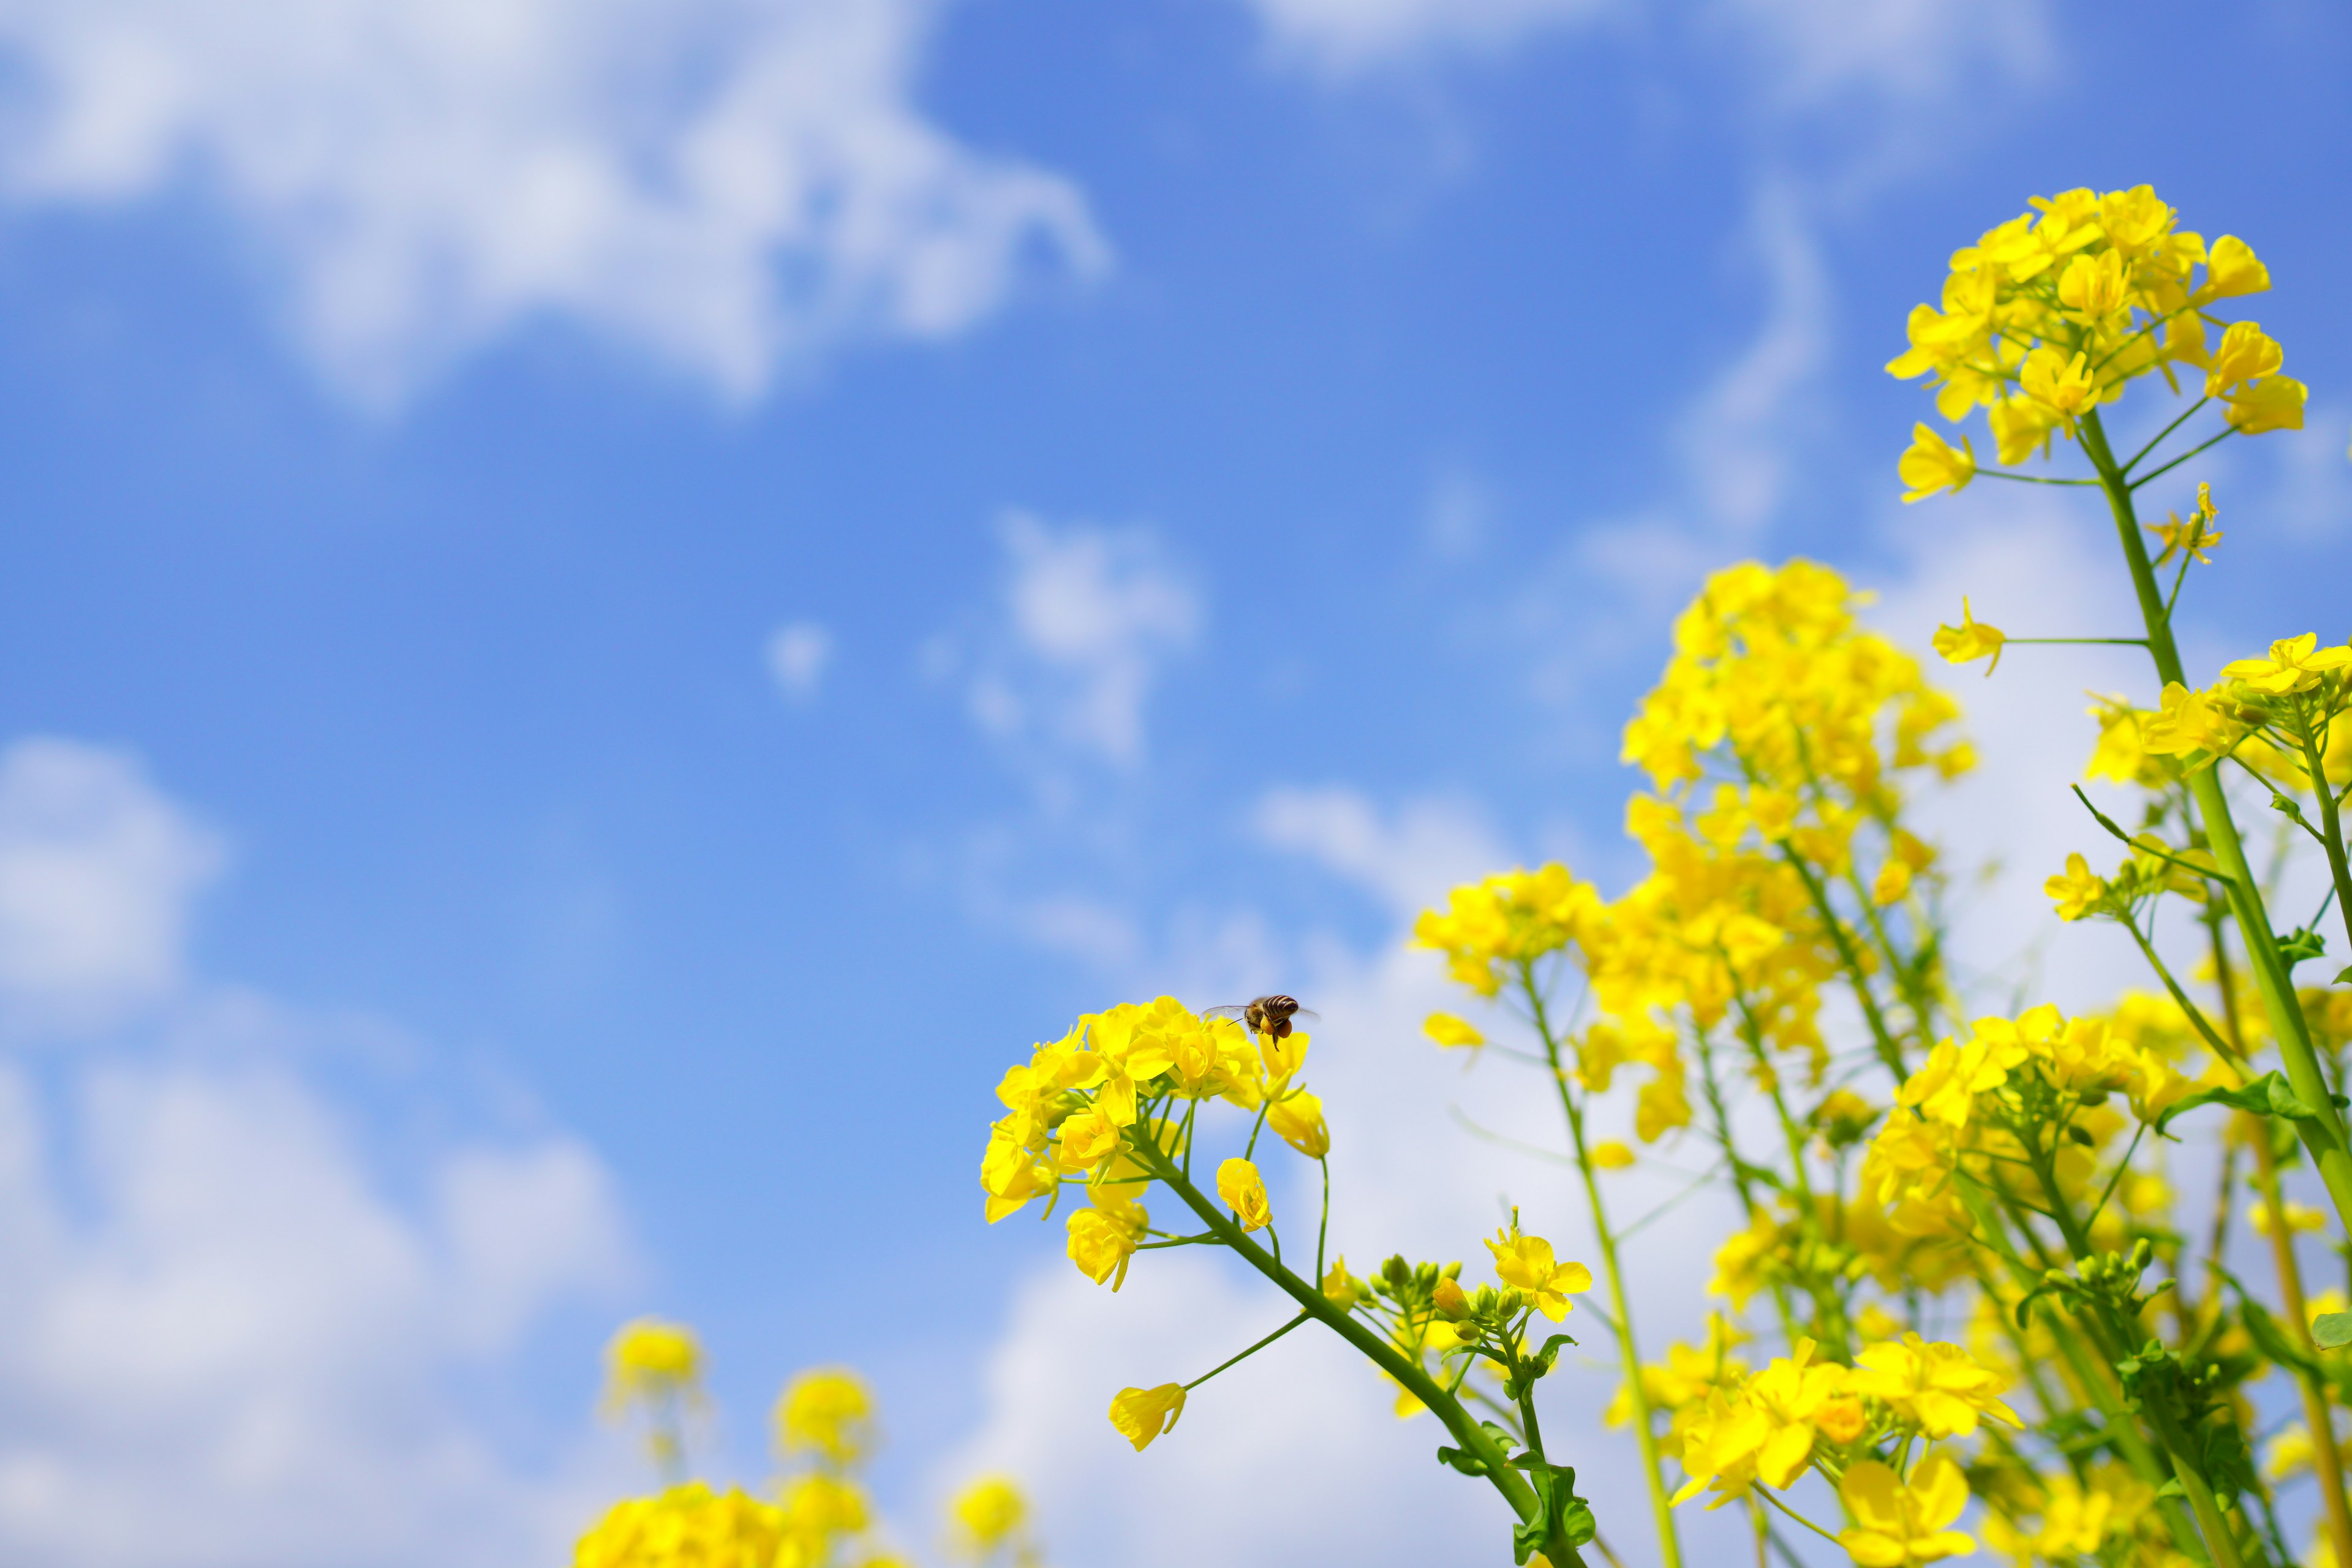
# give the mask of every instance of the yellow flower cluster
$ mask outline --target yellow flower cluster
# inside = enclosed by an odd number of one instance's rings
[[[1485,996],[1495,995],[1515,968],[1578,942],[1599,910],[1600,898],[1591,884],[1574,878],[1555,862],[1532,870],[1515,870],[1453,889],[1446,909],[1423,912],[1414,926],[1415,942],[1445,953],[1452,977]],[[1454,1037],[1440,1043],[1474,1045],[1475,1031],[1447,1017]]]
[[[614,1506],[576,1545],[573,1568],[777,1568],[785,1534],[784,1510],[733,1489],[719,1494],[698,1480],[673,1488],[655,1497],[626,1500]]]
[[[1932,377],[1940,415],[1954,423],[1983,405],[2002,464],[2015,464],[2047,447],[2053,432],[2075,437],[2083,416],[2120,397],[2130,380],[2157,372],[2177,389],[2181,368],[2201,372],[2202,396],[2223,400],[2230,426],[2246,434],[2302,427],[2306,388],[2281,373],[2282,351],[2253,321],[2219,322],[2208,311],[2221,300],[2264,291],[2271,286],[2267,270],[2244,241],[2224,235],[2209,247],[2200,236],[2177,227],[2175,212],[2145,185],[2103,195],[2083,188],[2032,201],[2032,208],[1953,255],[1939,308],[1919,304],[1908,320],[1909,348],[1886,366],[1898,378]],[[1971,446],[1956,448],[1923,425],[1900,466],[1908,500],[1967,485],[1977,468]]]
[[[1083,1183],[1091,1206],[1073,1211],[1066,1222],[1068,1257],[1088,1279],[1119,1289],[1138,1246],[1151,1233],[1143,1202],[1152,1180],[1141,1149],[1181,1159],[1188,1139],[1181,1123],[1148,1110],[1215,1099],[1262,1115],[1275,1136],[1309,1159],[1321,1160],[1330,1150],[1330,1134],[1320,1100],[1295,1081],[1312,1039],[1307,1033],[1264,1034],[1255,1044],[1241,1025],[1226,1017],[1197,1016],[1171,996],[1145,1005],[1125,1004],[1083,1018],[1063,1040],[1034,1047],[1030,1063],[1007,1069],[996,1091],[1008,1113],[992,1125],[981,1168],[988,1219],[992,1224],[1071,1180]],[[1222,1163],[1215,1189],[1246,1232],[1264,1228],[1273,1216],[1263,1178],[1254,1162],[1237,1157]]]
[[[1972,1435],[1987,1415],[2021,1428],[2023,1423],[2000,1398],[2009,1381],[1955,1344],[1926,1342],[1916,1332],[1868,1347],[1852,1368],[1815,1358],[1816,1342],[1801,1337],[1788,1355],[1731,1386],[1710,1386],[1699,1411],[1678,1423],[1681,1463],[1688,1478],[1675,1502],[1712,1490],[1711,1509],[1747,1495],[1756,1483],[1784,1491],[1812,1465],[1818,1454],[1848,1455],[1891,1434],[1922,1437],[1931,1442]]]

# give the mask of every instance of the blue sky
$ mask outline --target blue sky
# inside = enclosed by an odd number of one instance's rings
[[[0,1370],[0,1531],[59,1563],[554,1561],[581,1500],[634,1479],[625,1451],[589,1428],[594,1347],[630,1311],[683,1315],[711,1342],[730,1468],[754,1473],[764,1401],[792,1366],[845,1359],[878,1377],[898,1447],[884,1489],[917,1521],[932,1489],[983,1458],[1040,1470],[1067,1561],[1156,1561],[1076,1480],[1123,1457],[1048,1437],[1156,1366],[1062,1392],[1010,1372],[1061,1309],[1057,1229],[980,1226],[972,1170],[1001,1066],[1087,1007],[1172,987],[1202,1004],[1321,980],[1333,1024],[1389,1007],[1346,1051],[1404,1053],[1430,975],[1395,951],[1411,908],[1490,864],[1560,854],[1611,884],[1626,872],[1614,731],[1700,574],[1746,554],[1815,553],[1885,589],[1887,629],[1916,645],[1958,602],[2112,605],[2095,522],[2009,495],[1900,509],[1892,465],[1927,400],[1879,372],[1951,248],[2051,189],[2153,182],[2193,228],[2249,237],[2280,285],[2255,310],[2314,393],[2312,429],[2216,458],[2231,563],[2200,608],[2214,653],[2340,619],[2352,549],[2352,332],[2340,273],[2352,26],[2326,5],[1567,0],[990,0],[651,4],[244,5],[215,28],[184,0],[0,1],[0,893],[16,1180],[51,1250],[0,1308],[34,1343],[101,1281],[130,1321],[180,1321],[222,1247],[293,1333],[379,1290],[366,1253],[309,1248],[247,1200],[286,1185],[342,1195],[300,1224],[383,1237],[411,1303],[295,1361],[191,1342],[139,1384],[78,1385],[45,1354]],[[254,1459],[255,1505],[118,1539],[55,1500],[154,1495],[175,1447],[261,1408],[306,1411],[301,1460]],[[254,1159],[207,1209],[157,1126]],[[2072,755],[2075,680],[2000,734]],[[1424,1103],[1382,1159],[1452,1159],[1463,1134]],[[343,1540],[313,1517],[342,1488],[400,1529]],[[1493,1202],[1473,1181],[1458,1217],[1399,1215],[1461,1253]],[[1239,1288],[1175,1269],[1199,1295],[1136,1310],[1200,1322]],[[392,1375],[430,1391],[387,1425],[362,1394]],[[1977,807],[1979,825],[2048,813],[2047,790]],[[1416,1562],[1458,1558],[1364,1525]]]

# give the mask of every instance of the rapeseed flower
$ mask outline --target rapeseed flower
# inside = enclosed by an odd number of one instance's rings
[[[871,1441],[874,1405],[871,1393],[861,1378],[846,1367],[816,1368],[798,1374],[786,1387],[774,1410],[778,1443],[786,1454],[814,1450],[836,1464],[848,1464],[863,1457]]]
[[[1556,1263],[1552,1247],[1545,1238],[1522,1235],[1515,1222],[1486,1244],[1493,1257],[1496,1276],[1506,1285],[1526,1292],[1538,1310],[1555,1321],[1563,1321],[1572,1307],[1567,1297],[1590,1289],[1593,1281],[1589,1268],[1578,1262]]]
[[[1906,1568],[1974,1552],[1975,1542],[1964,1533],[1948,1529],[1967,1505],[1969,1491],[1958,1466],[1942,1454],[1930,1454],[1914,1468],[1907,1484],[1885,1464],[1869,1459],[1849,1467],[1838,1490],[1852,1524],[1837,1537],[1860,1568]]]
[[[1113,1399],[1108,1415],[1113,1426],[1139,1453],[1158,1436],[1173,1428],[1184,1407],[1187,1391],[1179,1384],[1169,1383],[1148,1389],[1126,1387]]]

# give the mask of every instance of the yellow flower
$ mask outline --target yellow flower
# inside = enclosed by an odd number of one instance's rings
[[[2231,323],[2211,355],[2204,391],[2208,397],[2230,396],[2234,389],[2277,374],[2283,363],[2283,349],[2252,321]]]
[[[2237,679],[2254,691],[2268,695],[2285,695],[2304,690],[2318,684],[2324,675],[2352,665],[2352,646],[2318,649],[2316,633],[2307,633],[2296,637],[2273,641],[2266,657],[2238,660],[2224,666],[2221,673]]]
[[[1544,1238],[1521,1235],[1515,1221],[1509,1228],[1498,1232],[1497,1238],[1485,1243],[1492,1253],[1496,1275],[1507,1285],[1532,1296],[1537,1308],[1556,1322],[1563,1320],[1573,1305],[1566,1298],[1591,1288],[1591,1273],[1580,1262],[1556,1263],[1550,1244]]]
[[[961,1538],[959,1543],[972,1556],[984,1557],[1012,1539],[1026,1519],[1027,1509],[1024,1496],[1010,1477],[990,1475],[972,1482],[952,1499],[949,1509]]]
[[[1139,1240],[1144,1211],[1129,1205],[1123,1213],[1091,1206],[1074,1210],[1066,1221],[1067,1255],[1082,1274],[1099,1284],[1109,1279],[1114,1293],[1120,1288]]]
[[[1907,488],[1903,499],[1906,505],[1947,489],[1956,493],[1965,488],[1977,472],[1971,443],[1964,436],[1961,447],[1955,449],[1942,436],[1922,422],[1915,425],[1915,440],[1898,462],[1898,474]]]
[[[1883,906],[1899,901],[1909,890],[1914,879],[1913,868],[1902,860],[1891,858],[1883,864],[1873,881],[1872,897],[1874,903]]]
[[[1252,1162],[1234,1156],[1221,1163],[1215,1185],[1221,1200],[1236,1215],[1244,1231],[1254,1231],[1268,1225],[1271,1220],[1270,1205],[1261,1174]]]
[[[2189,690],[2178,682],[2168,682],[2162,692],[2160,712],[2144,717],[2141,725],[2141,742],[2146,752],[2158,755],[2185,755],[2199,752],[2216,753],[2226,752],[2242,733],[2243,728],[2210,693]]]
[[[2308,393],[2305,384],[2285,375],[2273,375],[2257,383],[2228,399],[2224,416],[2230,425],[2243,435],[2258,435],[2278,430],[2301,430],[2304,426]]]
[[[1367,1284],[1349,1274],[1342,1256],[1335,1259],[1320,1283],[1321,1293],[1326,1299],[1338,1304],[1344,1310],[1350,1310],[1371,1298],[1371,1291]]]
[[[614,1505],[576,1544],[572,1568],[771,1568],[785,1529],[783,1510],[735,1489],[715,1495],[704,1482],[691,1482],[646,1499],[632,1499]]]
[[[2085,858],[2078,853],[2069,855],[2064,873],[2046,879],[2044,893],[2055,901],[2057,913],[2062,920],[2070,922],[2083,919],[2095,909],[2106,893],[2106,882],[2090,871]]]
[[[616,1413],[634,1404],[656,1404],[693,1391],[700,1379],[700,1351],[693,1332],[684,1325],[643,1317],[625,1324],[606,1345],[607,1378],[604,1401],[606,1411]]]
[[[2320,1211],[2296,1202],[2282,1199],[2281,1207],[2289,1235],[2321,1230],[2325,1226],[2325,1217]],[[2255,1233],[2265,1237],[2273,1236],[2271,1207],[2266,1201],[2258,1200],[2250,1206],[2249,1222]]]
[[[1916,1332],[1908,1332],[1898,1341],[1881,1342],[1863,1351],[1850,1385],[1853,1393],[1880,1398],[1901,1418],[1934,1439],[1974,1434],[1980,1415],[1993,1415],[2022,1429],[2023,1423],[1998,1396],[2008,1384],[2001,1374],[1979,1363],[1961,1346],[1947,1343],[1926,1343]]]
[[[1173,1428],[1184,1407],[1187,1391],[1180,1384],[1170,1382],[1149,1390],[1132,1387],[1125,1388],[1112,1401],[1109,1411],[1110,1423],[1139,1453],[1158,1436]]]
[[[836,1535],[856,1533],[866,1529],[870,1521],[870,1509],[865,1494],[854,1484],[824,1473],[807,1473],[794,1479],[785,1489],[782,1504],[788,1529],[823,1541]]]
[[[1467,1021],[1449,1014],[1439,1012],[1429,1015],[1424,1024],[1424,1031],[1430,1038],[1442,1047],[1479,1047],[1486,1043],[1483,1034]]]
[[[1948,662],[1958,664],[1986,657],[1990,658],[1986,673],[1989,677],[1997,667],[2005,641],[2005,635],[1996,627],[1974,622],[1969,600],[1963,597],[1963,621],[1960,626],[1940,626],[1931,640],[1934,649]]]
[[[2213,300],[2266,291],[2271,286],[2269,273],[2250,247],[2236,237],[2224,235],[2215,241],[2208,257],[2206,283],[2197,292],[2195,302],[2201,305]]]
[[[1318,1098],[1302,1089],[1274,1104],[1267,1111],[1267,1125],[1285,1142],[1308,1158],[1320,1160],[1329,1152],[1330,1137]]]
[[[2080,351],[2069,357],[2063,350],[2044,344],[2029,353],[2020,369],[2020,384],[2025,395],[2041,408],[2071,425],[2079,416],[2093,409],[2101,400],[2101,388],[2088,366],[2088,354]]]
[[[2169,522],[2144,524],[2161,539],[2164,548],[2152,564],[2161,566],[2177,552],[2184,552],[2200,563],[2211,564],[2210,549],[2222,542],[2223,532],[2210,526],[2218,513],[2211,501],[2210,482],[2200,482],[2199,501],[2187,523],[2176,513],[2169,514]]]
[[[1923,1459],[1914,1469],[1907,1486],[1885,1464],[1868,1459],[1849,1468],[1838,1489],[1852,1525],[1838,1536],[1860,1568],[1906,1568],[1974,1552],[1975,1543],[1967,1534],[1948,1529],[1967,1506],[1969,1489],[1958,1467],[1940,1453]]]
[[[1061,1125],[1055,1151],[1057,1163],[1062,1171],[1074,1174],[1088,1171],[1118,1151],[1121,1127],[1098,1110],[1091,1109],[1068,1117]]]
[[[781,1446],[787,1454],[814,1448],[837,1463],[852,1462],[864,1453],[869,1440],[873,1404],[871,1394],[858,1375],[845,1368],[817,1368],[798,1374],[787,1387],[775,1407],[774,1419]]]
[[[1633,1150],[1623,1142],[1612,1140],[1595,1142],[1591,1151],[1592,1162],[1599,1168],[1609,1170],[1624,1169],[1635,1163],[1635,1155]]]

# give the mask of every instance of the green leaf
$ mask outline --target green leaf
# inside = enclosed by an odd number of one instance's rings
[[[2158,1119],[2154,1126],[2158,1135],[2165,1135],[2168,1123],[2178,1115],[2204,1105],[2220,1103],[2257,1115],[2273,1116],[2294,1121],[2313,1119],[2316,1113],[2302,1100],[2282,1073],[2274,1069],[2241,1089],[2212,1088],[2193,1093],[2170,1106]]]
[[[2266,1308],[2260,1303],[2241,1294],[2242,1317],[2250,1335],[2260,1348],[2273,1363],[2308,1373],[2315,1373],[2318,1369],[2315,1360],[2306,1349],[2292,1341],[2282,1330]]]
[[[2320,958],[2325,952],[2325,937],[2323,932],[2315,929],[2299,928],[2292,933],[2275,937],[2281,955],[2291,969],[2302,962]]]
[[[2186,1496],[2186,1489],[2177,1478],[2167,1481],[2157,1491],[2156,1495],[2158,1499],[2181,1498]]]
[[[1483,1477],[1488,1474],[1488,1468],[1486,1462],[1475,1455],[1451,1447],[1440,1447],[1436,1451],[1439,1461],[1467,1476]]]
[[[2352,1313],[2326,1313],[2318,1316],[2312,1324],[2313,1339],[2323,1349],[2336,1349],[2352,1343]]]
[[[2347,966],[2335,976],[2332,984],[2352,984],[2352,966]]]

